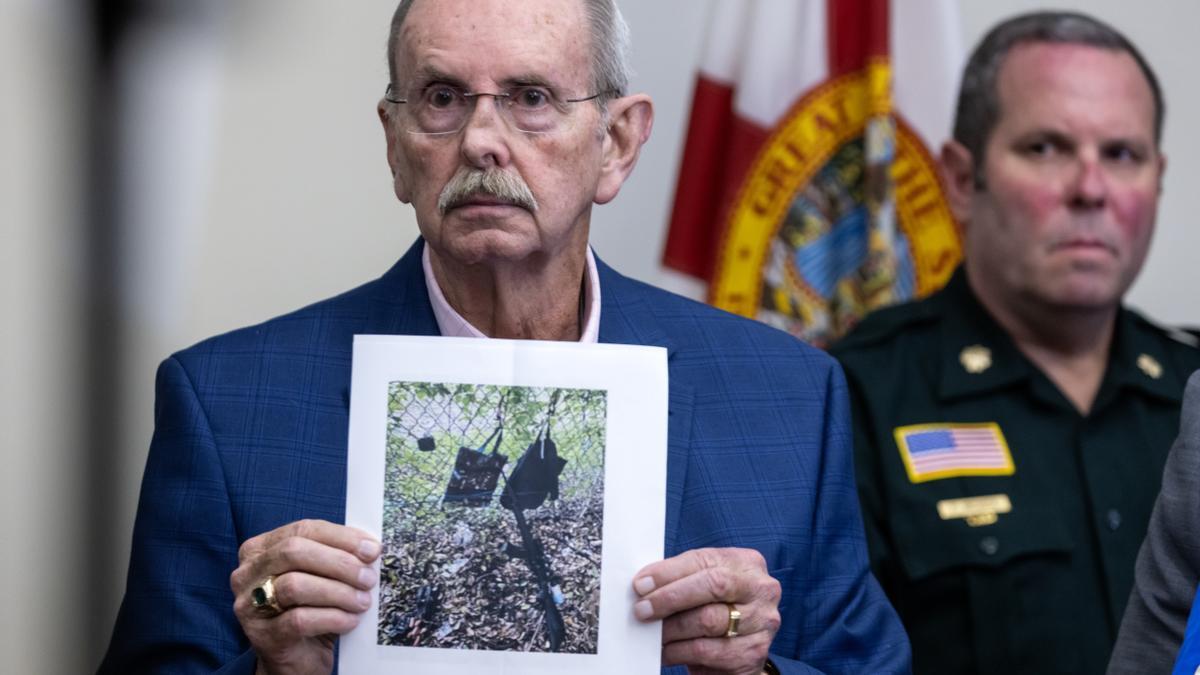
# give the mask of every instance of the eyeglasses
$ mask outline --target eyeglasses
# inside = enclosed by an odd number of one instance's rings
[[[563,127],[568,121],[572,109],[571,104],[595,100],[606,92],[602,92],[581,98],[565,98],[549,87],[538,85],[522,85],[510,87],[498,92],[469,92],[449,84],[435,84],[410,88],[399,97],[395,87],[389,83],[384,98],[390,103],[407,104],[410,114],[406,115],[405,126],[409,133],[431,135],[453,134],[463,129],[474,110],[479,97],[489,96],[494,99],[497,109],[513,129],[526,133],[535,134],[551,133]]]

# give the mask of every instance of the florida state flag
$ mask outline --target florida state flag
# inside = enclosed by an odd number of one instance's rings
[[[745,0],[714,3],[674,204],[664,264],[707,281],[709,301],[718,307],[772,324],[820,347],[839,337],[870,309],[930,293],[943,285],[962,255],[959,233],[944,198],[931,150],[949,136],[962,52],[955,0]]]

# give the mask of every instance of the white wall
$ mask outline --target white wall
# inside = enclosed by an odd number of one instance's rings
[[[88,654],[62,645],[86,644],[87,619],[77,601],[86,591],[77,572],[86,555],[81,543],[83,521],[79,501],[85,478],[73,469],[80,462],[76,444],[84,415],[76,406],[81,356],[75,337],[80,329],[79,263],[82,255],[77,239],[75,203],[80,196],[74,178],[83,175],[71,152],[82,139],[70,136],[69,93],[81,84],[73,69],[71,22],[65,3],[35,0],[0,0],[0,82],[5,83],[0,99],[0,303],[5,317],[0,320],[0,441],[5,465],[0,474],[0,588],[0,651],[4,672],[25,673],[83,672],[95,667]]]
[[[143,206],[140,223],[157,236],[195,226],[174,242],[180,253],[165,267],[144,256],[128,270],[130,283],[161,299],[169,288],[174,298],[164,309],[147,308],[134,318],[137,338],[127,346],[130,388],[121,395],[130,413],[123,421],[122,500],[112,554],[124,569],[137,490],[150,434],[154,365],[167,354],[208,335],[267,318],[379,276],[404,250],[417,231],[410,211],[393,199],[374,107],[386,83],[384,35],[394,0],[333,3],[320,0],[245,0],[221,4],[227,13],[191,42],[172,41],[192,88],[157,97],[152,67],[139,82],[149,93],[145,119],[160,139],[141,148],[154,174],[132,178],[160,200]],[[70,531],[72,502],[50,488],[69,474],[63,412],[54,405],[70,382],[69,342],[79,311],[61,285],[69,276],[74,233],[62,223],[71,186],[63,184],[65,144],[60,143],[64,94],[40,83],[70,81],[53,46],[58,36],[35,0],[0,0],[0,57],[28,98],[3,98],[3,156],[21,168],[0,183],[4,215],[4,308],[19,317],[0,333],[5,387],[0,392],[4,448],[15,463],[4,479],[5,540],[22,542],[5,557],[5,579],[21,579],[22,589],[7,589],[21,607],[54,576],[54,558],[72,566],[77,556],[54,535]],[[1200,2],[1076,0],[1062,4],[1095,13],[1128,32],[1158,70],[1169,99],[1165,148],[1170,158],[1156,241],[1131,301],[1162,320],[1200,325],[1200,267],[1191,259],[1200,248],[1191,184],[1200,179],[1200,96],[1193,78]],[[628,274],[653,282],[676,285],[658,266],[707,7],[712,0],[624,0],[624,10],[634,32],[635,88],[650,93],[656,101],[656,127],[635,174],[615,203],[596,210],[592,240],[601,256]],[[46,654],[12,672],[72,672],[70,665],[44,666],[55,653],[50,609],[37,610],[22,628],[10,601],[1,617],[6,654]],[[1026,0],[962,0],[964,35],[970,44],[997,18],[1038,5]],[[42,640],[22,650],[22,630]],[[206,129],[188,128],[187,119],[211,121]],[[123,577],[112,583],[112,616]],[[164,101],[178,101],[175,115],[162,112]],[[162,86],[169,89],[173,68],[164,68]],[[108,633],[111,616],[93,629]]]

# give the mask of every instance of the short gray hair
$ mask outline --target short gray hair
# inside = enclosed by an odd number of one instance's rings
[[[584,2],[591,37],[592,73],[591,90],[587,94],[599,94],[596,100],[599,105],[613,98],[623,96],[627,93],[631,71],[629,60],[630,31],[617,5],[615,0],[575,0]],[[392,19],[387,48],[390,82],[395,86],[401,81],[396,59],[402,26],[414,0],[400,0]]]
[[[1000,116],[1000,106],[997,82],[1000,70],[1008,53],[1018,45],[1036,43],[1077,44],[1128,53],[1135,60],[1151,89],[1155,106],[1154,133],[1156,143],[1160,142],[1165,113],[1165,104],[1157,77],[1148,63],[1134,45],[1125,36],[1109,25],[1082,13],[1047,11],[1019,15],[997,25],[987,33],[972,53],[965,68],[957,103],[953,138],[971,153],[976,169],[976,185],[982,187],[982,165],[987,142]]]

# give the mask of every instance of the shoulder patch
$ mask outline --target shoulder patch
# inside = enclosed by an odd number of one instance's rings
[[[894,429],[894,437],[910,481],[916,483],[954,477],[1011,475],[1015,473],[1015,466],[1006,440],[998,424],[991,422],[978,423],[939,423],[902,426]]]

